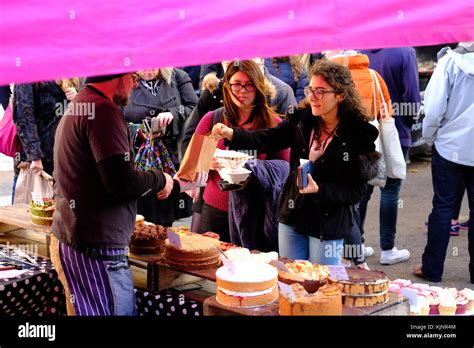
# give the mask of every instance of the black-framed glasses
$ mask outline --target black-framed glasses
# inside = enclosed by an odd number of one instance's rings
[[[332,90],[328,91],[321,89],[314,89],[314,90],[308,87],[309,88],[305,88],[304,91],[305,96],[309,98],[312,95],[315,99],[319,100],[323,99],[324,95],[327,93],[337,93],[337,91],[336,90]]]
[[[229,83],[230,89],[235,92],[238,92],[242,90],[243,89],[248,92],[252,92],[256,90],[256,86],[252,83],[248,84],[243,84],[237,83],[233,84]]]

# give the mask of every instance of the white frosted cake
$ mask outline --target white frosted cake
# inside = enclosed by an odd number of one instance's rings
[[[261,262],[239,261],[233,263],[235,271],[233,272],[224,266],[219,268],[216,273],[217,295],[217,301],[222,304],[234,307],[251,307],[265,305],[273,302],[278,299],[279,290],[277,285],[278,271],[272,266]]]

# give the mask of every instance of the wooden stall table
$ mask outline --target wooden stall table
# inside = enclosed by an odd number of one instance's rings
[[[17,205],[0,207],[0,232],[5,233],[10,233],[16,236],[20,232],[24,230],[28,230],[29,234],[24,240],[28,242],[28,238],[31,237],[33,241],[37,244],[45,243],[46,245],[44,256],[50,257],[49,251],[50,237],[52,229],[51,226],[45,226],[37,225],[32,223],[29,211],[29,205],[25,204],[15,204]],[[40,234],[40,236],[30,236],[35,233]]]
[[[32,224],[28,204],[16,204],[11,206],[0,207],[0,231],[6,234],[8,233],[16,236],[11,238],[13,242],[20,241],[29,243],[29,239],[24,239],[16,238],[19,231],[26,230],[37,232],[46,238],[46,248],[44,256],[50,258],[49,248],[50,242],[50,237],[52,230],[51,226],[43,226]],[[163,257],[162,255],[140,255],[130,254],[129,256],[130,264],[137,267],[142,268],[147,270],[147,288],[154,290],[158,289],[157,282],[155,263]],[[35,239],[33,240],[39,244],[44,243],[44,238],[42,242]],[[0,240],[7,242],[8,238],[5,237]]]
[[[7,225],[2,227],[3,230],[8,230],[8,226],[13,226],[17,229],[27,229],[36,231],[44,233],[49,236],[52,230],[50,226],[45,226],[37,225],[32,223],[29,211],[29,205],[25,204],[15,204],[17,205],[10,206],[0,207],[0,225]]]
[[[279,306],[278,301],[268,305],[251,308],[235,308],[221,304],[216,300],[216,296],[212,296],[204,301],[204,316],[237,316],[241,315],[248,316],[279,316]],[[398,295],[392,293],[388,302],[384,304],[381,304],[369,307],[353,307],[343,306],[343,310],[342,315],[347,316],[383,315],[409,315],[409,302],[405,298],[399,302]]]
[[[215,274],[218,268],[219,267],[214,267],[206,269],[200,270],[185,270],[168,265],[163,258],[156,262],[156,267],[158,271],[158,285],[159,289],[164,289],[191,283],[204,279],[216,283],[216,276]]]

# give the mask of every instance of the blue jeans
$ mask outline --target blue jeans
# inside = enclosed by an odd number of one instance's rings
[[[295,260],[309,260],[310,262],[325,265],[339,265],[343,247],[343,239],[329,240],[321,241],[317,238],[302,234],[295,230],[294,226],[284,224],[280,223],[278,236],[279,244],[279,252],[280,256],[289,258]]]
[[[457,208],[457,203],[459,199],[459,195],[463,195],[463,189],[465,186],[467,192],[470,212],[470,217],[468,237],[468,248],[470,256],[469,268],[471,283],[474,283],[474,175],[474,167],[460,165],[447,160],[440,156],[433,145],[432,166],[432,177],[434,194],[433,201],[433,208],[428,220],[428,240],[422,258],[422,270],[425,275],[433,281],[441,281],[444,269],[444,264],[450,237],[451,218],[453,217],[453,213]]]
[[[390,250],[394,247],[395,241],[397,218],[398,212],[399,196],[402,180],[400,179],[387,178],[387,181],[385,187],[381,189],[381,197],[379,214],[380,232],[380,245],[382,251]],[[372,185],[368,185],[367,192],[361,200],[359,204],[360,220],[360,229],[362,237],[365,232],[363,226],[366,218],[367,206],[374,188]],[[407,158],[409,149],[410,148],[402,146],[402,151],[405,158]]]
[[[384,188],[381,188],[381,197],[379,214],[380,228],[380,244],[381,250],[390,250],[394,247],[395,241],[397,219],[399,199],[399,194],[402,180],[400,179],[387,178],[386,184]],[[372,185],[369,185],[366,193],[360,202],[359,207],[361,226],[361,234],[364,235],[364,228],[363,228],[366,216],[368,201],[369,201],[374,188]]]

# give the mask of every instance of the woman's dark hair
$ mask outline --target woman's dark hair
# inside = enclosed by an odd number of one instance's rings
[[[274,119],[275,112],[270,108],[267,102],[265,78],[259,66],[253,60],[245,60],[241,61],[236,61],[229,64],[223,78],[223,94],[225,113],[225,119],[232,128],[238,126],[238,107],[232,100],[231,96],[232,92],[230,88],[230,80],[233,75],[239,71],[245,72],[256,87],[256,95],[250,119],[253,123],[253,128],[258,129],[274,127],[276,123]]]
[[[343,95],[343,99],[338,105],[338,114],[341,120],[352,118],[359,118],[368,122],[370,119],[362,105],[358,92],[357,92],[349,69],[343,65],[324,59],[322,59],[315,62],[311,69],[311,76],[321,76],[339,95]],[[317,140],[321,135],[322,130],[321,124],[322,120],[318,117],[316,121],[315,134]],[[310,105],[307,97],[299,106],[304,108]]]

